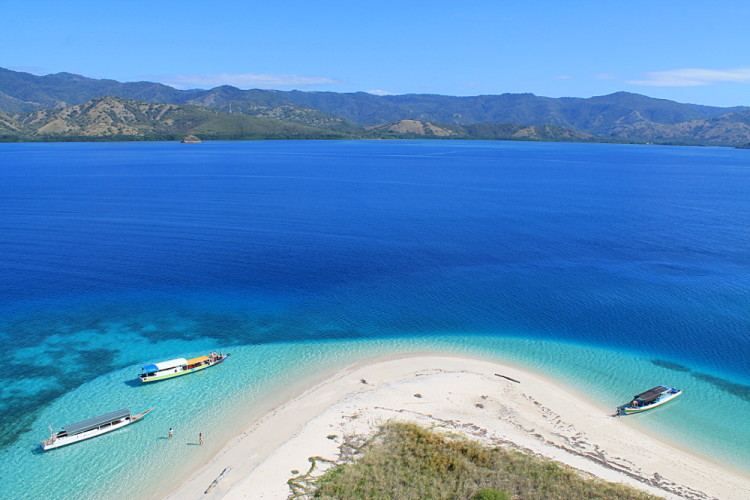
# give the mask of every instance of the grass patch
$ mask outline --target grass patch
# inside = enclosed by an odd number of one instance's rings
[[[541,459],[503,448],[488,448],[459,436],[449,436],[425,429],[415,424],[388,423],[362,447],[362,454],[353,462],[340,465],[328,471],[315,482],[314,498],[330,500],[381,500],[397,498],[401,500],[448,499],[529,499],[569,500],[582,499],[653,499],[658,498],[630,487],[594,479],[584,479],[574,471],[551,461]]]

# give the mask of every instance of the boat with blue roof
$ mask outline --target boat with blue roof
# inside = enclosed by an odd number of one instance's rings
[[[138,376],[143,383],[154,382],[176,377],[203,370],[222,363],[230,354],[217,353],[213,352],[208,355],[196,357],[191,359],[179,358],[152,364],[142,367],[142,373]]]

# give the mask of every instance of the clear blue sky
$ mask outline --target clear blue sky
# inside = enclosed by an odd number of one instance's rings
[[[548,97],[587,97],[625,91],[684,102],[722,106],[750,105],[750,3],[746,0],[513,1],[493,0],[312,1],[140,0],[117,2],[83,0],[53,1],[0,0],[0,67],[40,74],[66,71],[96,78],[110,78],[122,81],[158,81],[180,88],[211,88],[225,83],[239,87],[403,94],[416,93],[467,95],[529,92]]]

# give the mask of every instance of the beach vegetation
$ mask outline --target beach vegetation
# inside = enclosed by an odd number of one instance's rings
[[[473,496],[471,500],[510,500],[510,497],[508,493],[492,489],[483,489]]]
[[[641,500],[658,498],[631,487],[584,477],[574,470],[552,461],[502,447],[488,447],[459,435],[447,434],[423,428],[415,424],[391,422],[386,424],[362,446],[361,451],[354,459],[330,469],[311,484],[314,490],[308,493],[311,497],[326,500],[397,499],[444,499],[489,500],[520,499],[536,500],[542,498],[551,500],[606,499],[610,498]]]

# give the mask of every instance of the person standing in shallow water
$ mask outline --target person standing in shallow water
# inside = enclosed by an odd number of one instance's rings
[[[199,433],[199,445],[203,445],[203,437],[202,433]]]
[[[171,427],[169,430],[168,437],[171,439],[173,436],[173,430]]]

